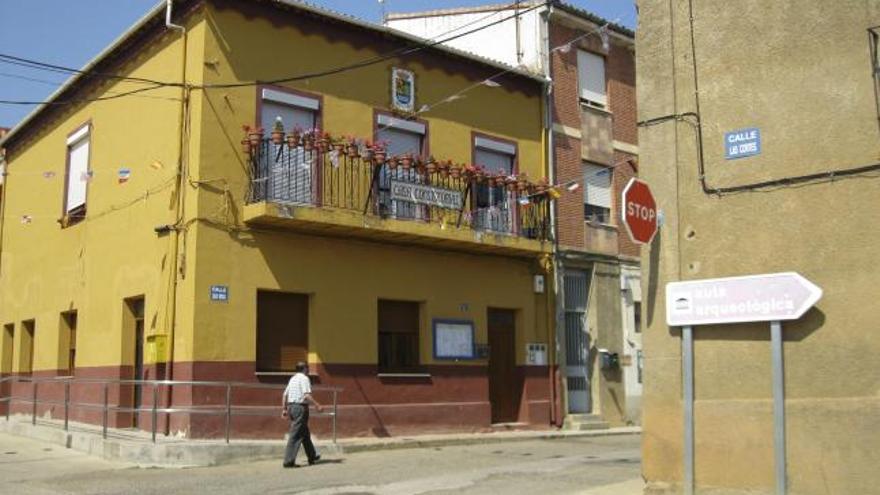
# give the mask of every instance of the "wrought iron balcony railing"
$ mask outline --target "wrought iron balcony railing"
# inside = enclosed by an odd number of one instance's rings
[[[286,144],[276,144],[270,139],[263,139],[250,153],[252,181],[248,203],[265,202],[305,206],[335,208],[357,211],[382,218],[438,223],[447,226],[542,240],[550,240],[550,202],[547,196],[520,189],[514,184],[492,184],[490,178],[467,175],[458,170],[432,170],[423,166],[413,168],[405,159],[387,160],[380,164],[342,146],[320,151],[315,147],[308,149],[302,146],[291,147]]]

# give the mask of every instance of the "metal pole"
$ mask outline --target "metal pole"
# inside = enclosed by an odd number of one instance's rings
[[[70,381],[65,381],[65,393],[64,416],[64,430],[68,432],[69,426],[69,413],[70,391]]]
[[[333,443],[335,444],[337,441],[337,391],[335,388],[333,391],[333,419],[332,423],[333,431]]]
[[[102,436],[105,440],[107,438],[108,416],[108,383],[105,382],[103,389],[103,409],[102,432]]]
[[[694,374],[693,351],[693,332],[691,326],[684,326],[682,330],[682,356],[683,378],[684,409],[684,495],[694,495],[694,466],[695,462],[694,455]]]
[[[783,350],[782,329],[780,321],[772,321],[771,326],[771,337],[773,380],[774,412],[774,443],[776,486],[776,495],[786,495],[786,456],[785,433],[785,406]]]
[[[154,382],[152,392],[152,400],[151,423],[151,429],[152,443],[156,444],[157,420],[158,396],[158,385]]]
[[[228,445],[230,438],[231,409],[231,384],[227,383],[226,396],[226,405],[225,428],[225,440]]]
[[[32,379],[32,425],[36,425],[37,401],[37,397],[38,383]]]

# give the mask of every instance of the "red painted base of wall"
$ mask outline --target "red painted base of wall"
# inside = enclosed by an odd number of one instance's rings
[[[487,368],[483,366],[427,366],[425,377],[380,377],[375,365],[323,364],[312,370],[316,399],[324,405],[333,405],[332,393],[319,388],[323,386],[340,388],[337,411],[337,435],[341,437],[362,436],[394,436],[424,433],[485,431],[491,427],[491,409]],[[289,426],[281,416],[281,390],[238,386],[233,389],[231,402],[238,412],[246,407],[265,406],[264,412],[272,416],[233,416],[230,422],[231,436],[237,438],[280,438]],[[518,421],[532,427],[550,427],[551,414],[549,368],[542,366],[516,367],[515,389],[510,393],[519,398]],[[286,384],[289,377],[256,375],[254,362],[196,362],[174,364],[173,380],[186,381],[227,381],[248,384]],[[193,408],[223,412],[226,401],[226,388],[195,385],[177,385],[170,392],[166,386],[156,386],[156,403],[161,407],[183,408]],[[225,415],[175,413],[158,415],[156,427],[159,433],[181,434],[193,438],[222,438],[225,433]],[[71,421],[99,424],[103,423],[104,384],[75,383],[70,385],[68,393],[72,404],[68,412]],[[40,383],[37,392],[40,401],[53,401],[37,407],[37,416],[63,420],[65,387],[62,383]],[[31,414],[32,383],[16,382],[0,392],[0,396],[12,395],[18,399],[12,403],[12,414]],[[130,379],[133,373],[131,367],[77,368],[75,378]],[[132,385],[109,384],[106,388],[108,404],[132,407],[135,390]],[[108,412],[107,423],[110,428],[134,428],[133,413],[122,411]],[[310,425],[316,436],[327,438],[332,432],[332,423],[329,417],[313,416]],[[153,386],[142,386],[141,406],[148,408],[153,404]],[[141,413],[136,427],[148,431],[153,428],[150,413]],[[165,367],[147,369],[147,379],[165,379]],[[58,371],[33,373],[35,377],[61,376]]]

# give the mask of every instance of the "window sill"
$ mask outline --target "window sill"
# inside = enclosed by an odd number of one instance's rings
[[[585,224],[589,226],[594,228],[598,228],[608,230],[612,230],[617,231],[618,229],[617,225],[613,224],[594,221],[589,220],[585,220]]]
[[[613,114],[607,106],[603,108],[586,102],[585,100],[581,99],[580,104],[582,110],[589,110],[593,111],[610,116],[613,116]]]
[[[377,373],[377,378],[430,378],[433,376],[429,373]]]

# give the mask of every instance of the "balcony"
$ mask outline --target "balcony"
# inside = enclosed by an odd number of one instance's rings
[[[250,149],[251,182],[244,218],[248,224],[290,229],[325,235],[335,235],[467,251],[526,256],[550,252],[549,197],[528,190],[518,191],[514,185],[491,185],[490,179],[456,170],[415,166],[402,159],[378,160],[348,146],[329,146],[320,151],[318,146],[290,146],[264,139]]]

